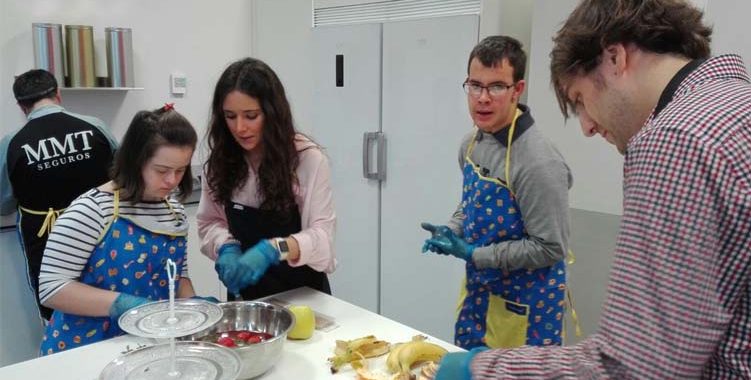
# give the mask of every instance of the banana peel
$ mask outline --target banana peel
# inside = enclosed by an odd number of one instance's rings
[[[389,342],[377,339],[374,335],[369,335],[364,337],[346,341],[340,340],[336,340],[336,347],[334,353],[336,355],[328,359],[329,363],[331,364],[330,369],[332,374],[337,373],[343,366],[350,364],[355,370],[363,368],[364,363],[364,359],[380,356],[390,352],[390,346]]]
[[[356,379],[359,380],[416,380],[415,376],[410,374],[406,374],[402,373],[393,375],[387,375],[379,373],[374,373],[362,368],[356,370],[357,375]]]
[[[421,367],[420,373],[417,377],[417,380],[430,380],[434,379],[437,373],[439,366],[436,362],[429,362]]]
[[[405,373],[401,372],[396,374],[390,375],[369,371],[365,368],[358,368],[356,371],[357,376],[356,377],[357,380],[433,380],[438,370],[439,365],[435,362],[430,361],[421,366],[419,374],[415,376],[410,373]]]

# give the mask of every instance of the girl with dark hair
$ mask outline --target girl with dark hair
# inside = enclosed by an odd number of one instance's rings
[[[213,98],[211,123],[208,131],[209,157],[204,166],[203,186],[197,218],[202,253],[216,261],[215,267],[221,281],[227,286],[232,300],[239,293],[246,299],[253,299],[305,285],[329,293],[330,289],[326,273],[332,273],[336,265],[333,242],[335,227],[335,219],[328,162],[320,147],[294,128],[291,111],[281,82],[273,70],[260,60],[246,58],[230,64],[217,82]]]
[[[193,297],[195,293],[187,276],[186,249],[187,221],[183,206],[173,193],[182,199],[191,192],[190,162],[198,137],[188,120],[168,106],[152,111],[140,111],[133,119],[116,154],[110,181],[85,193],[73,201],[57,221],[50,234],[42,260],[39,295],[43,304],[55,310],[46,329],[40,352],[44,355],[99,341],[123,334],[117,323],[119,316],[129,309],[151,301],[166,299],[170,296],[165,264],[169,258],[180,268],[176,297]]]

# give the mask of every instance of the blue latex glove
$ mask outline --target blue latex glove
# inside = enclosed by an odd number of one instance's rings
[[[113,320],[117,320],[122,314],[131,309],[146,303],[151,302],[147,299],[143,297],[135,296],[128,294],[124,293],[120,293],[119,295],[112,304],[109,309],[109,315]]]
[[[439,253],[449,254],[466,261],[470,260],[474,251],[475,247],[456,235],[451,229],[445,226],[440,226],[435,228],[435,231],[432,238],[426,240],[423,249],[431,250],[431,251]],[[430,231],[424,224],[422,228],[424,228]]]
[[[198,299],[206,301],[213,303],[219,303],[220,301],[216,298],[212,296],[194,296],[189,298],[194,299]]]
[[[451,231],[449,227],[444,225],[440,225],[436,226],[429,223],[424,222],[420,224],[422,228],[430,232],[431,232],[431,238],[435,238],[443,236],[448,232]],[[429,251],[441,254],[447,254],[434,245],[429,244],[430,239],[426,239],[423,245],[422,250],[423,253]]]
[[[214,266],[219,278],[232,294],[239,293],[242,274],[238,263],[243,254],[239,244],[229,243],[221,246],[218,251],[218,256]]]
[[[238,261],[243,269],[242,284],[241,288],[251,285],[255,285],[265,273],[271,265],[277,265],[280,260],[280,252],[266,239],[264,239],[246,251]]]
[[[466,352],[457,352],[447,353],[442,359],[434,380],[470,380],[472,377],[470,369],[470,364],[475,355],[480,352],[487,350],[487,347],[478,347]]]

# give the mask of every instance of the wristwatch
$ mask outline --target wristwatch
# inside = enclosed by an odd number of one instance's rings
[[[274,239],[276,246],[276,247],[280,254],[280,258],[279,256],[280,261],[286,261],[289,253],[289,248],[288,244],[284,238],[276,238]]]

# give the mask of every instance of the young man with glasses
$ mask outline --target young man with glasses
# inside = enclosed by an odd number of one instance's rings
[[[562,156],[536,127],[529,107],[518,102],[526,85],[524,79],[526,56],[518,40],[505,36],[492,36],[484,39],[472,50],[468,62],[468,75],[463,85],[475,127],[463,139],[459,153],[459,165],[463,175],[463,195],[458,207],[447,225],[438,227],[424,222],[423,227],[433,235],[424,242],[423,250],[455,256],[466,261],[466,276],[461,298],[461,307],[455,327],[455,344],[467,349],[512,347],[560,345],[566,288],[565,256],[568,250],[569,226],[568,191],[572,184],[572,175]]]

